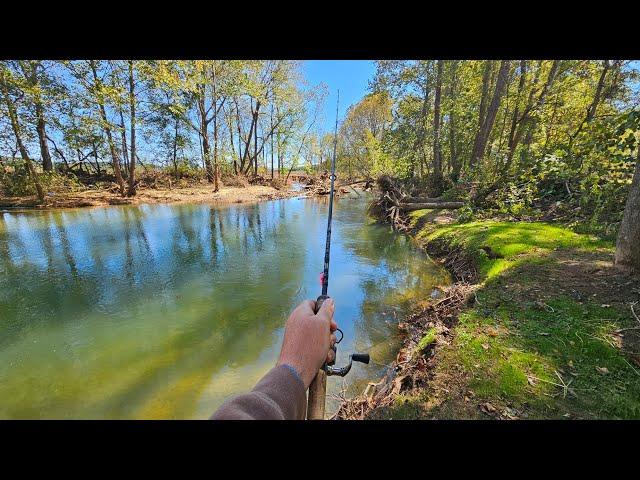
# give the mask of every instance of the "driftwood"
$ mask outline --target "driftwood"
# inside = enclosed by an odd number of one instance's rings
[[[404,191],[402,182],[388,175],[384,175],[378,178],[376,182],[380,191],[380,196],[369,206],[369,213],[375,217],[380,219],[389,221],[395,230],[407,230],[410,224],[407,212],[424,209],[457,209],[464,206],[464,202],[456,201],[446,201],[438,197],[414,197],[409,195]]]
[[[400,201],[403,203],[432,203],[445,201],[440,197],[418,197],[404,196],[406,197],[402,197]]]
[[[444,201],[440,202],[418,203],[399,203],[399,208],[406,212],[424,209],[456,209],[460,208],[464,206],[464,202],[447,202]]]

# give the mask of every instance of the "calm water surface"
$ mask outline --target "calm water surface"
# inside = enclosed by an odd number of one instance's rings
[[[304,298],[316,298],[320,291],[319,277],[323,261],[327,207],[327,199],[289,199],[250,205],[149,205],[39,212],[0,212],[0,418],[206,418],[230,395],[248,390],[275,364],[287,314]],[[345,387],[354,393],[384,371],[384,365],[393,360],[397,346],[396,323],[401,320],[409,300],[417,294],[427,296],[435,286],[449,281],[445,273],[422,254],[407,239],[365,219],[365,198],[335,200],[329,294],[336,299],[336,318],[346,337],[339,346],[337,365],[342,365],[353,350],[370,352],[371,365],[356,364],[347,378],[329,377],[329,394],[335,394]],[[336,408],[336,400],[328,399],[328,414]]]

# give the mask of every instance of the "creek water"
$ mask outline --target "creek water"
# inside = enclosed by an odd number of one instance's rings
[[[0,212],[0,418],[208,418],[228,396],[249,390],[276,362],[287,315],[302,299],[318,297],[325,244],[328,200],[295,198],[248,205],[143,205],[52,211]],[[435,286],[449,282],[447,274],[423,254],[407,238],[366,218],[366,197],[336,198],[333,220],[329,293],[336,301],[336,320],[344,333],[336,364],[342,366],[353,351],[371,353],[370,365],[355,364],[349,376],[328,378],[327,414],[333,413],[338,403],[334,396],[346,387],[348,395],[361,391],[369,380],[376,380],[395,357],[399,342],[396,325],[404,317],[413,298],[429,296]]]

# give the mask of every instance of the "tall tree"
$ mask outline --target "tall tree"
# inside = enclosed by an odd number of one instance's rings
[[[495,120],[500,104],[501,98],[504,92],[506,86],[510,63],[509,61],[503,60],[500,63],[495,89],[490,103],[487,110],[486,117],[481,121],[482,126],[477,133],[470,161],[470,166],[472,167],[479,163],[484,155],[486,148]]]
[[[434,109],[433,132],[434,139],[433,166],[433,180],[432,184],[435,196],[441,194],[444,187],[443,183],[442,168],[442,160],[440,142],[440,127],[441,105],[441,95],[443,76],[443,60],[438,60],[437,65],[436,86],[435,90]]]
[[[53,164],[47,141],[45,110],[44,94],[43,69],[44,71],[43,62],[39,60],[28,60],[19,62],[22,71],[28,86],[35,112],[36,130],[38,136],[42,165],[44,171],[53,171]]]
[[[136,96],[135,89],[134,66],[134,61],[129,59],[128,63],[129,85],[130,124],[130,153],[129,178],[128,195],[133,197],[136,193],[135,183],[136,149]]]

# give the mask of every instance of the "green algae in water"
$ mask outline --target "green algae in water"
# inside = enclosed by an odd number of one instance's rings
[[[144,205],[40,212],[0,213],[0,418],[206,418],[230,395],[247,391],[275,364],[287,315],[303,298],[317,298],[324,250],[327,207],[326,199],[292,199],[249,205]],[[366,199],[342,199],[335,202],[329,294],[336,299],[336,318],[346,337],[339,347],[337,364],[343,365],[352,351],[371,351],[371,365],[356,364],[345,381],[354,388],[377,377],[394,357],[398,344],[395,328],[413,299],[430,291],[434,285],[448,282],[447,274],[421,254],[407,238],[365,219]],[[343,388],[341,379],[329,379],[329,396]],[[327,410],[335,408],[336,402],[328,397]]]

